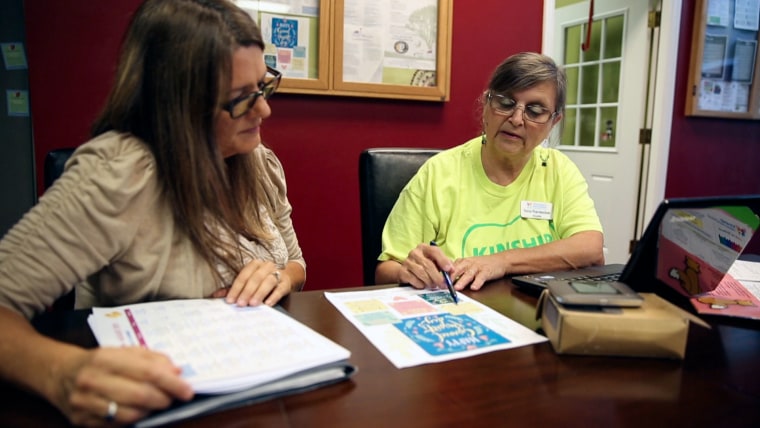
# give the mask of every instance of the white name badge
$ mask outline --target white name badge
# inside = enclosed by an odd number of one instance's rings
[[[527,219],[553,220],[553,204],[549,202],[521,201],[521,217]]]

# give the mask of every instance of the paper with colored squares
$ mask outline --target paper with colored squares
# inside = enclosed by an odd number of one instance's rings
[[[397,367],[401,368],[467,357],[488,352],[512,348],[543,342],[547,339],[513,320],[460,293],[459,304],[455,304],[447,290],[419,290],[408,287],[396,287],[376,290],[349,292],[326,292],[325,296],[364,336]]]

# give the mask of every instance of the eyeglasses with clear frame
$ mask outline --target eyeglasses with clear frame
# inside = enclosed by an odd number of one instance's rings
[[[233,120],[243,116],[248,113],[255,104],[259,97],[263,97],[266,101],[274,94],[278,87],[282,77],[282,73],[267,65],[267,74],[265,78],[265,83],[260,86],[259,90],[238,96],[222,106],[222,109],[228,112]]]
[[[533,104],[523,105],[519,104],[513,99],[507,96],[499,94],[495,94],[489,91],[487,97],[490,106],[496,114],[507,116],[512,116],[518,108],[522,107],[523,114],[522,119],[539,124],[544,124],[548,122],[556,116],[557,112],[553,112],[547,108],[537,104]]]

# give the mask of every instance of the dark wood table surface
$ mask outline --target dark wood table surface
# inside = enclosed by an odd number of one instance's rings
[[[180,426],[197,427],[439,427],[517,426],[522,427],[562,426],[605,427],[760,427],[760,324],[731,324],[714,320],[710,330],[691,324],[685,360],[557,355],[548,342],[461,359],[398,370],[347,320],[328,302],[321,291],[306,291],[289,296],[281,305],[295,318],[349,349],[358,371],[350,380],[314,391],[223,412],[183,422]],[[0,426],[66,426],[66,420],[46,402],[6,384],[0,384]],[[466,291],[467,295],[533,329],[540,327],[535,318],[536,297],[522,292],[505,279],[491,283],[478,292]],[[37,325],[40,330],[55,337],[93,347],[95,342],[86,325],[86,311],[47,314]]]

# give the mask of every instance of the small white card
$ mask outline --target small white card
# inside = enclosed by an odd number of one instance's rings
[[[553,220],[553,204],[549,202],[521,201],[521,217],[527,219]]]

